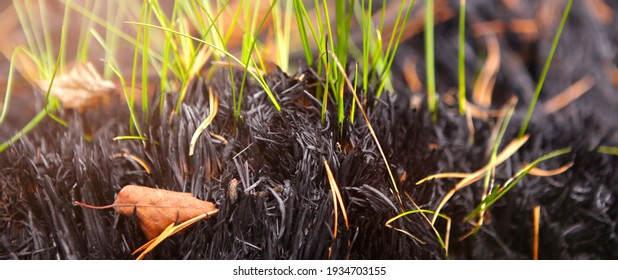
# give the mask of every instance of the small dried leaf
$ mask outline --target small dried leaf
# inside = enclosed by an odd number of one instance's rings
[[[90,62],[78,65],[69,72],[58,76],[54,79],[52,87],[50,91],[50,95],[59,99],[65,109],[75,109],[81,112],[89,108],[95,107],[102,102],[106,103],[110,92],[115,89],[115,85],[111,82],[103,79]],[[45,92],[49,87],[50,81],[38,81],[39,88]]]
[[[215,211],[216,207],[213,203],[201,200],[196,198],[189,193],[184,193],[133,185],[126,185],[119,193],[115,201],[114,206],[115,211],[121,215],[130,216],[135,214],[140,227],[149,240],[158,236],[171,224],[179,224],[198,216]]]

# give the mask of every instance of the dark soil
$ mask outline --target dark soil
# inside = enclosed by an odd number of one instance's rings
[[[533,206],[541,205],[539,254],[542,259],[618,259],[618,157],[594,151],[600,145],[618,146],[616,88],[605,69],[616,64],[618,18],[604,23],[587,2],[576,0],[541,95],[540,104],[588,74],[595,78],[595,86],[582,97],[556,113],[546,115],[539,109],[529,125],[529,142],[496,170],[496,183],[503,183],[521,168],[522,164],[561,148],[572,147],[574,152],[539,165],[550,170],[572,161],[574,165],[564,173],[550,177],[527,176],[487,212],[486,223],[476,235],[459,240],[474,227],[462,220],[481,202],[482,186],[479,182],[457,192],[441,212],[453,218],[448,257],[425,219],[417,213],[396,221],[392,226],[413,234],[414,238],[383,225],[403,210],[433,209],[457,181],[450,179],[435,180],[416,186],[418,180],[439,172],[472,172],[487,164],[490,133],[496,120],[474,119],[473,143],[467,121],[448,100],[450,88],[457,88],[457,17],[446,19],[436,25],[436,54],[438,91],[443,93],[437,123],[433,123],[423,99],[418,109],[411,100],[418,94],[405,83],[406,57],[415,61],[418,75],[424,85],[422,36],[413,36],[400,46],[394,78],[396,92],[361,100],[397,179],[399,194],[392,190],[386,167],[360,113],[353,124],[348,120],[341,126],[337,123],[336,106],[330,102],[325,123],[320,122],[321,102],[313,98],[319,78],[302,66],[294,76],[274,70],[266,79],[282,108],[278,113],[258,84],[250,82],[245,92],[241,120],[234,121],[230,85],[239,86],[240,73],[230,82],[227,70],[216,74],[211,82],[195,79],[178,114],[174,114],[176,93],[167,93],[162,110],[154,106],[147,121],[142,118],[142,130],[149,141],[111,141],[118,135],[131,135],[127,105],[115,99],[110,106],[81,114],[67,109],[58,114],[69,123],[68,129],[48,119],[0,155],[0,259],[131,259],[131,252],[147,241],[132,217],[117,216],[113,210],[94,210],[72,206],[75,200],[95,205],[111,204],[122,186],[134,184],[185,192],[215,203],[221,212],[160,244],[147,258],[168,259],[528,259],[532,257]],[[504,140],[514,139],[525,115],[554,34],[558,19],[542,25],[544,17],[561,16],[565,1],[520,1],[517,9],[511,9],[501,1],[468,1],[468,27],[490,20],[537,19],[538,36],[527,37],[510,29],[498,35],[501,61],[494,91],[494,108],[501,108],[511,96],[518,96],[519,103]],[[487,53],[484,37],[467,34],[466,59],[469,88]],[[333,200],[323,161],[330,164],[346,205],[349,227],[347,229],[340,213],[337,237],[333,237]],[[194,156],[188,156],[190,136],[209,113],[208,87],[212,87],[220,101],[219,113],[197,143]],[[14,133],[21,118],[13,115],[1,132],[2,141]],[[149,174],[131,158],[111,158],[113,154],[127,152],[145,161],[153,172]],[[447,225],[439,218],[436,227],[443,235]],[[457,11],[456,0],[442,8]],[[348,112],[352,103],[351,93],[346,91]],[[618,4],[607,2],[617,14]],[[229,188],[235,180],[240,181],[236,188]]]

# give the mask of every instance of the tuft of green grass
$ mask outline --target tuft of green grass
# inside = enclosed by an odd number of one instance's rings
[[[274,9],[272,13],[273,17],[273,23],[275,30],[275,36],[276,56],[275,63],[285,72],[289,72],[289,64],[291,40],[292,17],[293,15],[293,5],[292,0],[286,0],[284,1],[273,1]]]
[[[397,49],[402,38],[411,9],[415,1],[401,0],[394,24],[391,28],[391,32],[387,47],[384,49],[382,34],[384,34],[385,28],[384,23],[387,1],[382,0],[382,11],[379,24],[373,22],[373,1],[336,1],[335,6],[336,19],[334,29],[330,22],[332,12],[329,7],[327,1],[314,1],[314,8],[317,24],[314,25],[303,1],[294,0],[294,11],[296,16],[299,35],[305,57],[309,66],[314,68],[319,75],[324,77],[323,84],[316,90],[316,98],[322,99],[322,122],[324,120],[330,94],[337,107],[337,117],[339,125],[343,124],[345,114],[344,97],[344,77],[335,67],[330,56],[325,54],[331,50],[341,65],[347,65],[350,53],[356,62],[360,62],[362,73],[361,87],[364,95],[369,91],[369,85],[378,84],[374,94],[378,99],[386,87],[390,87],[390,69],[393,63]],[[350,41],[350,34],[352,18],[356,19],[362,35],[362,40],[359,46]],[[313,47],[317,48],[318,58],[314,62]],[[352,104],[350,111],[355,111],[355,104]],[[355,118],[351,114],[350,121]]]
[[[390,70],[394,61],[397,50],[399,46],[406,27],[407,22],[413,6],[416,0],[412,0],[407,6],[407,9],[405,9],[407,1],[402,0],[399,8],[386,51],[383,53],[384,61],[384,65],[382,65],[382,61],[378,58],[382,55],[377,55],[378,59],[372,63],[372,68],[379,70],[382,74],[378,78],[379,85],[376,91],[376,98],[380,97],[386,85],[390,83]],[[383,23],[385,15],[384,13],[386,0],[384,1],[381,21],[380,26],[380,32],[377,34],[382,34]],[[378,42],[382,41],[381,37]],[[381,46],[381,43],[377,44]]]
[[[17,56],[22,52],[32,59],[37,66],[38,76],[32,76],[32,73],[25,73],[25,76],[31,79],[38,79],[42,78],[50,81],[45,94],[45,102],[42,110],[37,113],[28,123],[15,134],[6,141],[0,144],[0,152],[4,151],[13,143],[36,127],[47,117],[49,117],[58,123],[64,126],[68,126],[68,124],[54,113],[61,108],[60,101],[50,95],[50,92],[59,69],[63,63],[66,40],[66,31],[69,21],[69,9],[66,5],[64,12],[61,31],[60,45],[55,60],[53,54],[54,50],[51,41],[51,35],[49,29],[45,26],[46,19],[44,15],[47,8],[43,3],[39,8],[43,29],[42,31],[35,28],[32,23],[36,20],[31,9],[27,9],[27,17],[23,13],[23,8],[18,4],[14,3],[21,24],[29,47],[19,47],[15,49],[11,57],[11,63],[9,77],[7,84],[7,89],[2,113],[0,116],[0,124],[4,121],[8,109],[9,99],[11,94],[10,89],[12,86],[13,75],[12,75]]]

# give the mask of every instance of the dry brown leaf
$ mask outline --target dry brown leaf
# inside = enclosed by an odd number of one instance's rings
[[[69,72],[58,76],[54,79],[50,94],[52,96],[59,99],[64,109],[75,109],[82,112],[90,108],[94,108],[101,103],[108,103],[109,94],[115,89],[114,83],[103,79],[90,62],[78,65]],[[37,82],[38,86],[43,92],[47,92],[51,81],[46,80]]]
[[[140,227],[148,239],[153,239],[159,235],[171,224],[179,224],[199,215],[217,210],[213,203],[201,200],[196,198],[189,193],[185,193],[147,187],[132,185],[127,185],[119,193],[115,201],[115,211],[120,214],[127,216],[133,215],[135,213]]]
[[[100,209],[113,207],[117,213],[127,216],[135,215],[139,225],[147,238],[151,240],[159,236],[168,226],[179,224],[204,214],[209,214],[202,218],[207,218],[217,213],[217,209],[213,203],[201,200],[193,196],[189,193],[178,192],[135,185],[126,185],[119,193],[113,205],[98,207],[92,206],[79,202],[75,202],[76,205],[83,206],[91,208]]]

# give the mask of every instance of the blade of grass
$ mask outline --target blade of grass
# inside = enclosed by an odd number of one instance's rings
[[[459,89],[459,111],[461,115],[465,115],[466,91],[466,86],[465,63],[465,27],[466,5],[466,0],[460,0],[459,27],[459,34],[458,65]]]
[[[532,255],[533,260],[538,260],[539,238],[539,223],[540,219],[541,207],[540,205],[536,205],[533,209],[533,257]]]
[[[210,124],[214,119],[217,114],[218,108],[219,103],[218,98],[215,97],[213,92],[212,87],[209,87],[209,114],[207,117],[200,125],[196,130],[191,138],[189,152],[189,156],[192,156],[194,153],[196,143],[199,137],[202,133]]]
[[[141,75],[142,111],[146,122],[150,121],[149,120],[149,100],[148,91],[149,65],[150,33],[150,29],[144,27],[143,34],[143,40],[142,63]],[[147,3],[142,3],[143,9],[140,19],[147,22],[151,22],[152,14],[150,7]]]
[[[304,15],[306,14],[306,10],[302,0],[293,0],[293,4],[299,35],[303,48],[304,53],[307,65],[310,67],[312,67],[314,63],[313,58],[312,51],[307,34],[305,24],[305,19]]]
[[[346,229],[349,229],[349,225],[346,208],[343,202],[342,196],[339,190],[339,188],[334,177],[331,169],[326,159],[323,159],[324,165],[329,183],[333,197],[333,203],[335,214],[335,219],[334,230],[333,234],[336,238],[337,234],[337,221],[338,212],[337,210],[339,206],[342,210],[342,214],[345,223]]]
[[[127,91],[127,86],[125,80],[121,74],[116,68],[115,66],[106,61],[105,62],[105,63],[113,72],[118,78],[120,80],[122,88],[123,93],[125,97],[125,100],[127,100],[127,104],[130,114],[131,123],[136,130],[141,140],[147,138],[143,135],[133,107],[132,104],[129,104],[129,97]],[[145,143],[145,140],[142,140],[143,143]]]
[[[386,227],[391,228],[395,230],[403,233],[409,236],[419,242],[419,243],[426,243],[422,241],[417,237],[405,230],[390,225],[395,221],[406,216],[419,213],[434,214],[436,213],[432,210],[422,209],[416,210],[411,210],[403,212],[394,217],[390,218],[385,224]],[[437,215],[447,221],[447,228],[444,240],[439,232],[435,231],[436,236],[440,244],[447,254],[448,256],[448,251],[449,239],[451,223],[451,218],[443,214],[439,214]]]
[[[198,5],[205,15],[210,22],[207,27],[201,26],[203,36],[201,37],[205,40],[208,36],[210,34],[214,45],[216,45],[227,52],[226,41],[227,40],[222,37],[222,33],[219,26],[217,24],[217,20],[221,17],[222,13],[228,6],[229,2],[228,2],[222,7],[220,7],[214,19],[210,15],[210,8],[207,4],[203,3],[198,3]],[[231,62],[231,61],[229,56],[224,56],[228,63],[228,68],[231,81],[235,81],[235,76]],[[237,105],[236,104],[237,88],[233,85],[231,86],[233,101],[233,106]],[[239,11],[237,11],[232,19],[232,23],[229,27],[231,31],[235,25],[235,23],[239,14]],[[214,28],[215,33],[210,33],[211,31]]]
[[[416,0],[412,0],[407,9],[404,15],[403,12],[403,8],[405,5],[406,0],[402,0],[401,5],[399,9],[391,37],[384,56],[386,59],[386,63],[382,70],[382,75],[380,78],[380,83],[376,92],[376,96],[378,99],[381,95],[387,82],[390,80],[390,70],[392,66],[395,56],[403,35],[407,21],[413,6]],[[376,51],[381,50],[381,38],[377,46],[376,44]],[[382,57],[378,55],[378,60],[377,59],[374,65],[379,66],[381,60],[379,58]],[[404,17],[402,22],[399,21],[403,13]],[[394,32],[397,30],[398,28],[398,32]],[[381,35],[377,36],[381,37]]]
[[[34,54],[24,47],[17,47],[13,52],[11,56],[8,75],[4,101],[2,107],[2,112],[0,115],[0,126],[2,125],[5,119],[8,112],[10,102],[10,98],[12,94],[12,90],[14,77],[14,70],[19,54],[23,53],[32,59],[36,64],[38,61]]]
[[[573,166],[574,162],[570,162],[558,168],[551,170],[546,170],[538,168],[534,168],[530,170],[528,174],[533,176],[542,177],[546,177],[558,175],[563,173],[569,169]]]
[[[289,68],[289,64],[290,48],[291,44],[290,40],[292,20],[292,0],[287,0],[285,1],[280,1],[281,5],[276,5],[273,11],[273,22],[275,30],[275,41],[277,57],[276,58],[276,63],[281,68],[283,72],[288,72]],[[286,8],[282,13],[282,8]],[[281,18],[283,13],[283,19]]]
[[[532,100],[530,105],[526,116],[518,135],[521,137],[525,134],[534,110],[546,77],[548,72],[556,49],[561,36],[562,32],[567,20],[572,6],[573,0],[569,0],[569,1],[563,13],[561,21],[559,25],[552,44],[549,54],[547,58],[543,69]]]
[[[245,37],[243,37],[242,52],[242,58],[245,63],[244,64],[245,69],[244,70],[240,89],[238,93],[238,98],[234,112],[237,120],[240,118],[240,114],[242,102],[242,98],[246,82],[247,74],[249,72],[248,67],[252,61],[255,67],[255,62],[252,56],[255,49],[259,34],[272,11],[276,4],[276,1],[273,1],[265,15],[262,19],[256,32],[255,27],[256,29],[257,11],[260,9],[255,9],[253,15],[251,19],[251,24],[250,31],[245,33]],[[249,20],[248,13],[249,9],[249,5],[247,5],[246,20],[247,22]],[[257,4],[259,6],[259,0]]]
[[[426,73],[427,80],[426,83],[428,96],[427,100],[429,109],[432,114],[432,119],[435,123],[437,120],[438,98],[435,91],[435,70],[434,47],[434,0],[426,0],[425,5],[425,33],[424,31],[425,47]]]
[[[484,200],[488,195],[492,193],[494,185],[495,172],[496,162],[498,150],[502,141],[511,118],[514,112],[515,108],[515,104],[513,104],[508,110],[505,116],[500,119],[499,122],[500,124],[498,133],[494,141],[488,165],[491,166],[485,174],[484,182],[483,187],[483,192],[481,200]],[[472,234],[476,234],[484,222],[484,218],[485,208],[479,213],[479,219],[472,230],[464,238]]]
[[[50,94],[53,84],[59,68],[64,58],[64,51],[66,44],[66,32],[68,27],[70,10],[68,6],[65,6],[63,18],[63,23],[61,29],[61,35],[60,44],[56,61],[55,65],[51,74],[50,82],[48,88],[46,92],[45,104],[44,109],[48,116],[55,121],[63,126],[68,127],[68,123],[53,113],[60,108],[59,101],[55,98],[51,97]],[[49,111],[50,106],[53,110]]]
[[[608,146],[600,146],[595,150],[599,153],[601,153],[611,155],[618,156],[618,147]]]
[[[86,19],[86,23],[82,25],[79,33],[78,46],[75,59],[77,61],[83,63],[87,62],[88,58],[88,53],[89,49],[88,48],[90,44],[90,30],[93,26],[92,20],[88,18],[83,18]],[[100,10],[101,1],[96,1],[88,0],[84,2],[84,6],[87,10],[89,6],[91,11],[95,11],[96,10]]]
[[[149,139],[143,136],[139,136],[129,135],[127,136],[117,136],[112,139],[113,141],[128,140],[140,140],[145,141],[149,140]]]
[[[40,110],[34,118],[23,127],[19,132],[14,135],[8,140],[0,144],[0,152],[1,152],[7,149],[12,144],[18,140],[22,136],[26,134],[36,127],[41,121],[47,117],[47,113],[43,110]]]

